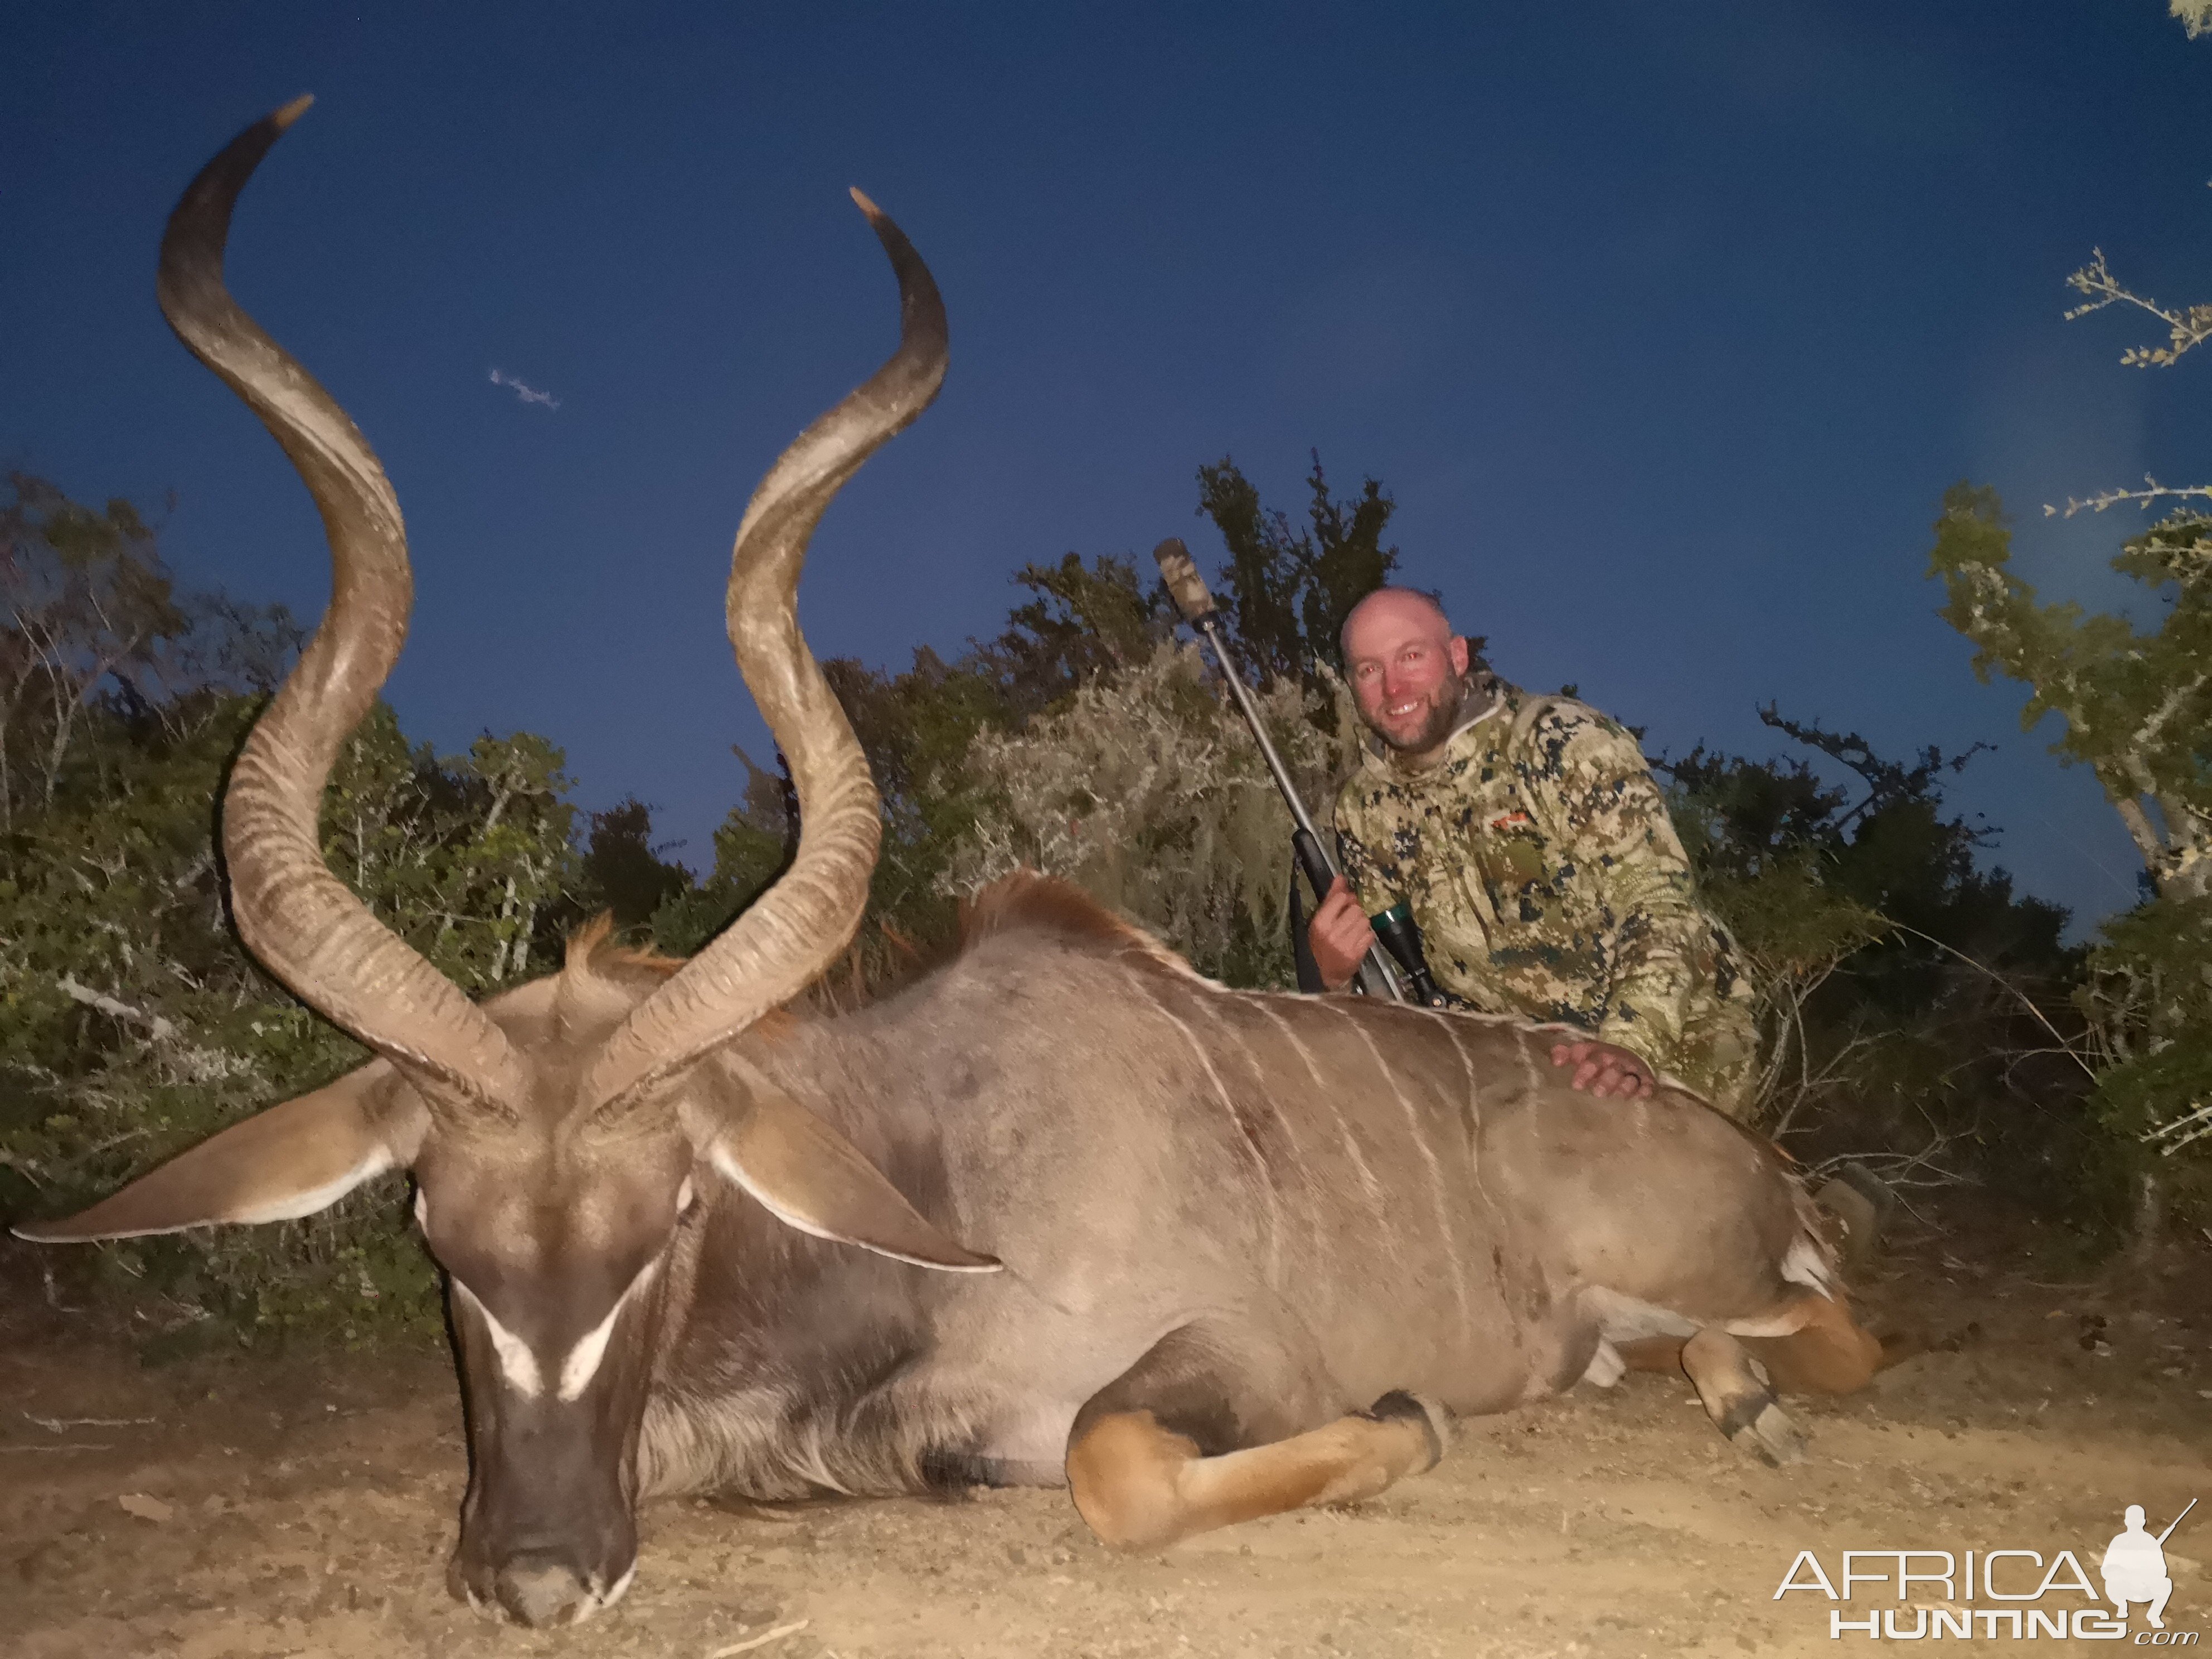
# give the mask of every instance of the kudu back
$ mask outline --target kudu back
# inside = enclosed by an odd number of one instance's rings
[[[1019,876],[978,896],[959,954],[892,999],[835,1018],[783,1011],[850,942],[862,915],[881,820],[864,757],[796,625],[794,590],[811,531],[844,481],[933,398],[947,361],[945,314],[930,275],[900,231],[856,192],[899,280],[902,338],[884,368],[802,434],[758,486],[734,544],[726,609],[737,661],[793,768],[803,831],[787,872],[698,956],[681,963],[622,949],[599,927],[573,940],[562,971],[477,1006],[372,916],[325,866],[315,834],[321,793],[337,749],[372,704],[404,640],[411,582],[398,504],[369,447],[324,390],[228,298],[221,265],[234,201],[304,100],[247,130],[200,173],[173,214],[161,249],[161,301],[179,336],[255,410],[294,462],[324,514],[335,565],[331,608],[240,756],[223,803],[222,836],[240,936],[274,975],[379,1057],[329,1086],[252,1115],[74,1218],[16,1229],[36,1241],[84,1241],[307,1216],[382,1171],[411,1170],[422,1232],[448,1277],[472,1457],[452,1588],[529,1625],[583,1619],[622,1595],[635,1571],[637,1504],[656,1492],[897,1493],[979,1481],[1067,1485],[1084,1518],[1109,1543],[1150,1546],[1244,1518],[1369,1495],[1440,1456],[1450,1414],[1492,1412],[1620,1373],[1626,1357],[1680,1365],[1732,1441],[1778,1461],[1801,1450],[1771,1386],[1857,1387],[1879,1354],[1846,1313],[1805,1200],[1777,1152],[1677,1088],[1632,1103],[1576,1094],[1547,1060],[1556,1029],[1350,999],[1236,992],[1206,981],[1154,939],[1044,878]]]

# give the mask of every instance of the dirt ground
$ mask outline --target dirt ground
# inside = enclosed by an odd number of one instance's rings
[[[1191,1541],[1163,1554],[1115,1557],[1094,1544],[1060,1492],[980,1491],[957,1503],[844,1501],[763,1511],[673,1501],[647,1509],[640,1576],[627,1601],[580,1629],[534,1633],[478,1620],[442,1588],[465,1466],[455,1385],[442,1355],[199,1359],[154,1370],[27,1295],[0,1310],[0,1644],[11,1659],[148,1655],[301,1659],[633,1655],[706,1659],[740,1646],[764,1659],[1070,1656],[1740,1655],[1838,1652],[1818,1591],[1774,1595],[1800,1549],[1836,1577],[1844,1549],[2073,1549],[2092,1574],[2128,1503],[2144,1504],[2154,1531],[2212,1483],[2212,1247],[2179,1244],[2146,1273],[2118,1267],[2057,1283],[2023,1225],[1983,1223],[1913,1230],[1861,1277],[1870,1324],[1920,1331],[1931,1346],[1853,1400],[1797,1402],[1815,1443],[1808,1464],[1782,1472],[1746,1462],[1720,1440],[1680,1379],[1644,1376],[1462,1427],[1443,1466],[1356,1510],[1280,1517]],[[2212,1500],[2168,1540],[2172,1632],[2212,1628]]]

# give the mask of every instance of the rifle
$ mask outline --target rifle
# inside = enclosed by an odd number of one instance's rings
[[[1297,860],[1314,892],[1316,907],[1325,899],[1338,874],[1267,732],[1226,639],[1220,618],[1202,578],[1182,539],[1170,538],[1159,544],[1153,555],[1180,614],[1211,644],[1234,699],[1254,736],[1271,775],[1295,823],[1292,841]],[[1428,1006],[1441,1006],[1443,1000],[1431,980],[1408,908],[1401,903],[1370,920],[1382,945],[1387,946],[1405,970],[1417,1000]],[[1354,979],[1364,994],[1401,1001],[1409,1000],[1378,947],[1370,947]]]

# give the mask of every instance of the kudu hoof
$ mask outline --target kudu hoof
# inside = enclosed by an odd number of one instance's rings
[[[1774,1468],[1786,1467],[1804,1461],[1810,1442],[1805,1431],[1781,1408],[1770,1394],[1746,1399],[1729,1413],[1721,1426],[1731,1444]]]
[[[1355,1414],[1373,1421],[1417,1420],[1422,1424],[1428,1445],[1427,1462],[1409,1474],[1425,1474],[1440,1462],[1451,1438],[1451,1420],[1440,1404],[1425,1395],[1405,1390],[1394,1390],[1378,1398],[1367,1410]]]

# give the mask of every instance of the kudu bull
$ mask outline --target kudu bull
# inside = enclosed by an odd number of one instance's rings
[[[173,214],[161,248],[160,300],[184,343],[255,410],[320,507],[336,568],[331,610],[240,755],[223,803],[222,833],[239,933],[272,975],[379,1056],[336,1083],[239,1123],[73,1218],[18,1229],[35,1241],[84,1241],[307,1216],[382,1171],[410,1170],[427,1245],[447,1272],[472,1458],[452,1588],[531,1625],[588,1617],[632,1582],[637,1504],[659,1492],[900,1493],[972,1482],[1062,1484],[1102,1540],[1141,1547],[1298,1506],[1362,1498],[1437,1461],[1449,1413],[1491,1413],[1620,1373],[1623,1347],[1663,1346],[1731,1441],[1781,1460],[1801,1446],[1769,1386],[1857,1387],[1879,1352],[1844,1311],[1803,1196],[1776,1152],[1678,1089],[1638,1103],[1591,1099],[1565,1086],[1539,1027],[1361,1000],[1234,992],[1206,980],[1152,938],[1042,878],[1017,877],[978,897],[958,957],[890,1000],[835,1018],[783,1012],[858,929],[881,830],[866,760],[796,626],[794,590],[811,529],[845,481],[934,398],[946,362],[946,324],[932,277],[900,230],[856,192],[899,281],[902,338],[895,356],[785,453],[753,495],[733,548],[726,619],[738,665],[793,767],[803,832],[787,874],[702,953],[679,964],[583,933],[559,973],[477,1006],[374,918],[325,867],[316,837],[319,796],[337,749],[371,705],[404,642],[411,584],[397,501],[368,444],[326,392],[229,299],[221,269],[235,196],[305,100],[247,130],[200,173]]]

